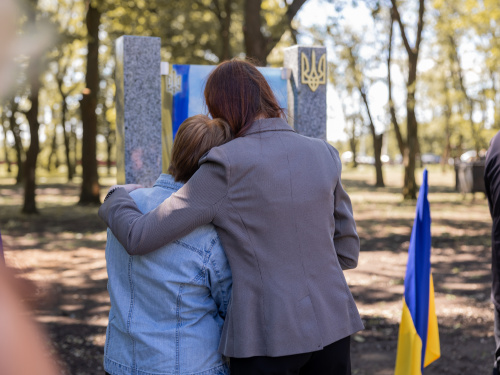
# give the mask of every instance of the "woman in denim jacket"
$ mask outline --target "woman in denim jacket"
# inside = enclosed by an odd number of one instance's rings
[[[146,375],[195,374],[211,375],[228,374],[227,360],[217,352],[222,328],[231,292],[231,272],[221,244],[213,225],[205,225],[197,228],[187,235],[146,256],[129,256],[109,229],[106,251],[108,277],[108,288],[111,304],[105,344],[104,367],[107,373],[113,375]],[[187,119],[179,128],[173,147],[170,175],[162,174],[152,188],[135,190],[131,195],[140,210],[144,213],[149,212],[182,187],[197,170],[200,157],[212,148],[229,141],[232,135],[227,124],[221,120],[211,120],[206,116],[199,115]]]

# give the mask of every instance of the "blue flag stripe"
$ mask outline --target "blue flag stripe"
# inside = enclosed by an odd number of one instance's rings
[[[188,109],[190,93],[189,90],[189,75],[190,65],[180,65],[174,64],[173,69],[177,75],[182,77],[182,90],[173,96],[173,102],[172,125],[172,132],[174,140],[179,127],[184,120],[188,117]]]
[[[431,223],[429,203],[427,197],[428,190],[427,175],[427,170],[424,170],[423,182],[420,188],[417,204],[415,219],[410,241],[407,270],[405,280],[405,299],[417,332],[421,339],[422,343],[422,370],[425,355],[428,325],[429,300],[430,266],[431,236],[430,228]]]

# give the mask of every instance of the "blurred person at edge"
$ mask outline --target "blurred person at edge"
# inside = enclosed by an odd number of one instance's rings
[[[54,31],[52,26],[47,22],[38,21],[36,25],[24,25],[25,29],[21,35],[18,31],[21,12],[20,4],[25,3],[18,0],[0,0],[0,100],[9,94],[15,84],[22,64],[15,60],[18,57],[23,56],[23,60],[42,54],[54,39]]]
[[[20,298],[26,294],[19,288],[20,282],[13,277],[6,267],[0,266],[0,375],[54,375],[59,374],[57,367],[52,358],[50,357],[47,345],[47,339],[39,327],[34,321],[32,317],[27,314],[28,308]]]
[[[227,359],[217,352],[221,332],[231,293],[231,271],[217,233],[212,225],[205,225],[197,228],[177,241],[170,243],[153,253],[140,257],[128,255],[109,229],[106,250],[106,262],[108,274],[108,288],[111,304],[104,353],[104,367],[107,374],[116,375],[130,375],[139,373],[144,375],[183,374],[228,375]],[[213,147],[222,145],[232,139],[229,125],[220,119],[212,119],[203,115],[196,115],[185,120],[180,126],[174,140],[169,174],[161,174],[152,188],[134,190],[131,195],[143,213],[151,211],[182,187],[198,169],[198,160]]]
[[[20,14],[19,10],[13,0],[1,0],[0,3],[0,98],[4,97],[10,87],[12,80],[14,68],[14,58],[16,55],[16,45],[19,41],[17,35],[17,28],[18,18]]]
[[[493,220],[492,233],[492,289],[491,296],[494,307],[494,333],[496,345],[493,375],[499,375],[500,365],[500,131],[492,139],[486,156],[484,180],[491,216]]]
[[[29,308],[22,299],[26,297],[26,293],[19,287],[20,281],[15,278],[4,264],[0,261],[0,375],[55,375],[60,373],[50,354],[46,345],[47,339],[32,317],[28,314]],[[0,0],[0,98],[4,97],[11,89],[11,85],[15,80],[16,65],[14,58],[20,54],[28,55],[41,51],[46,44],[49,37],[42,33],[34,35],[28,33],[21,37],[17,33],[18,21],[20,14],[16,1],[12,0]]]
[[[151,212],[143,215],[128,193],[137,187],[128,185],[112,187],[98,213],[130,255],[144,255],[188,233],[198,226],[212,222],[218,231],[231,268],[233,279],[232,295],[222,333],[219,352],[230,358],[231,375],[253,374],[351,375],[350,348],[350,335],[362,329],[363,325],[342,270],[357,267],[360,247],[350,200],[341,183],[341,163],[338,151],[325,141],[296,134],[286,121],[285,116],[265,78],[250,62],[233,59],[220,64],[209,74],[204,91],[207,108],[212,118],[221,118],[230,124],[235,139],[211,150],[199,160],[200,168],[185,185]]]

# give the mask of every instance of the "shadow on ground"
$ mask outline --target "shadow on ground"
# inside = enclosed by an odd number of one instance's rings
[[[6,247],[7,262],[21,269],[21,274],[35,281],[49,301],[37,310],[37,316],[48,332],[52,345],[68,375],[103,374],[102,360],[109,303],[106,287],[107,279],[104,256],[106,228],[97,216],[97,207],[77,207],[79,186],[50,184],[37,189],[40,215],[23,216],[19,213],[22,200],[22,189],[7,185],[0,185],[0,226]],[[490,374],[494,344],[492,336],[493,318],[489,297],[490,273],[490,236],[491,224],[485,200],[478,196],[476,200],[465,199],[453,192],[452,183],[430,186],[431,214],[433,218],[432,263],[440,330],[442,358],[429,366],[424,374]],[[361,241],[360,266],[356,269],[345,273],[367,329],[352,336],[353,375],[392,375],[394,371],[406,260],[416,203],[402,201],[400,187],[374,188],[360,170],[357,176],[344,178],[343,184],[351,197]],[[396,177],[386,176],[386,181],[390,182]]]
[[[494,339],[485,335],[485,322],[480,318],[468,318],[460,317],[451,323],[438,318],[441,349],[441,358],[429,365],[425,370],[425,375],[454,374],[490,374],[493,362]],[[354,335],[351,341],[352,349],[352,359],[353,375],[393,375],[396,359],[399,325],[383,318],[377,317],[364,318],[365,330],[358,334]]]

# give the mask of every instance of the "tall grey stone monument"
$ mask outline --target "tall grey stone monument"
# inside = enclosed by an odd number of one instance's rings
[[[172,110],[173,96],[176,91],[171,89],[176,85],[183,87],[176,79],[167,63],[163,63],[163,72],[160,52],[161,44],[160,38],[152,37],[122,36],[116,40],[116,67],[117,157],[117,180],[119,184],[139,183],[146,187],[151,187],[162,172],[162,153],[164,162],[163,171],[166,172],[172,140]],[[285,50],[284,68],[282,72],[282,79],[288,79],[288,119],[291,126],[300,134],[317,138],[326,139],[326,90],[327,78],[326,47],[293,46]]]
[[[326,125],[327,115],[326,111],[327,107],[326,98],[327,78],[326,47],[297,46],[290,47],[285,49],[284,54],[284,67],[291,70],[291,76],[288,82],[288,121],[293,128],[300,134],[326,140]]]
[[[122,36],[116,40],[116,95],[117,157],[117,184],[139,183],[146,187],[151,187],[162,171],[162,130],[161,59],[160,53],[161,43],[160,38],[154,37]]]

